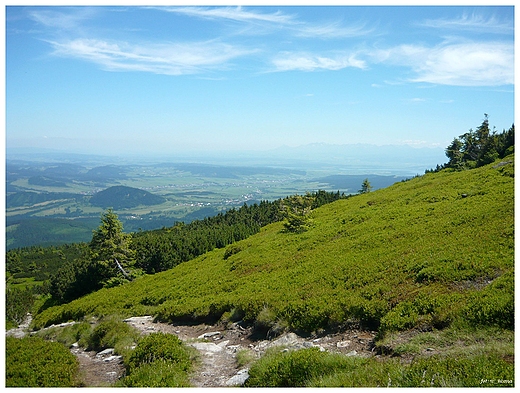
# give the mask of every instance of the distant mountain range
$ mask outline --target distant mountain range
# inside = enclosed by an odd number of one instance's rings
[[[33,161],[78,162],[87,161],[99,163],[135,164],[154,163],[190,163],[237,166],[263,166],[305,169],[324,167],[337,167],[350,174],[362,174],[367,173],[409,175],[422,174],[427,169],[435,168],[437,164],[441,165],[447,161],[443,147],[414,147],[407,145],[344,144],[340,145],[321,143],[316,143],[293,147],[285,146],[270,150],[218,151],[177,151],[167,155],[161,154],[144,154],[140,156],[135,155],[124,157],[103,157],[94,155],[78,154],[48,150],[22,149],[7,149],[6,154],[7,159],[23,159]]]
[[[292,147],[285,146],[271,151],[272,156],[284,161],[298,161],[302,163],[311,161],[325,165],[343,166],[350,173],[371,173],[375,170],[388,173],[405,172],[409,171],[423,173],[425,169],[429,169],[447,161],[443,148],[423,147],[414,147],[407,145],[388,145],[354,144],[335,145],[318,143]]]

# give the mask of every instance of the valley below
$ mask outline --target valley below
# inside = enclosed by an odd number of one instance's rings
[[[189,163],[162,162],[137,164],[124,161],[116,164],[106,157],[103,161],[77,157],[73,160],[61,161],[49,156],[46,160],[8,159],[6,169],[6,249],[37,245],[46,246],[85,241],[89,240],[102,212],[108,208],[113,208],[122,221],[126,232],[137,232],[172,226],[177,222],[187,223],[249,204],[259,203],[263,200],[270,201],[292,195],[320,190],[337,191],[348,194],[357,193],[364,179],[368,177],[374,189],[386,187],[396,182],[410,177],[410,175],[387,173],[358,174],[338,166],[309,164],[295,167],[266,166],[222,165],[199,163]]]

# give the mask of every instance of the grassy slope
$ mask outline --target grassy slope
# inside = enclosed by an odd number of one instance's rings
[[[156,315],[162,320],[218,318],[234,317],[254,321],[258,317],[268,325],[277,322],[295,329],[311,331],[352,320],[371,328],[380,328],[382,333],[422,326],[442,327],[456,323],[493,324],[512,328],[513,312],[514,226],[514,157],[503,159],[511,163],[501,166],[492,165],[469,171],[451,173],[445,172],[430,174],[377,191],[326,205],[313,212],[314,227],[302,234],[282,233],[282,222],[267,226],[257,235],[231,246],[241,250],[224,260],[225,249],[215,250],[166,272],[141,278],[122,287],[102,290],[62,306],[50,308],[35,316],[33,326],[38,327],[91,314]]]

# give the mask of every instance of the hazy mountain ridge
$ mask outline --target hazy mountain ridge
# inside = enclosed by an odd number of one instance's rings
[[[368,171],[376,171],[381,174],[415,175],[446,161],[444,148],[438,147],[415,147],[408,145],[345,144],[341,145],[318,143],[292,147],[284,146],[269,150],[199,151],[176,151],[167,155],[163,154],[153,155],[104,156],[61,152],[35,149],[28,150],[16,148],[7,150],[7,159],[65,162],[124,163],[180,163],[246,166],[294,167],[299,169],[326,166],[333,166],[340,167],[345,171],[357,174]]]

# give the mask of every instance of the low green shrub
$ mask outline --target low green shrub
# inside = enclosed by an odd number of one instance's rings
[[[152,362],[143,364],[132,371],[131,374],[121,379],[116,385],[118,387],[190,387],[188,375],[181,364],[162,359],[157,359]]]
[[[310,348],[296,351],[280,352],[274,351],[266,354],[263,358],[253,364],[249,371],[250,378],[246,381],[246,387],[301,387],[308,386],[310,381],[323,375],[331,374],[340,369],[348,368],[352,363],[352,359],[341,355],[324,352],[320,352],[318,348]]]
[[[183,344],[181,340],[175,335],[160,333],[153,333],[143,337],[138,342],[137,346],[132,352],[126,364],[130,375],[138,368],[146,364],[152,363],[158,360],[166,361],[173,364],[177,364],[180,370],[187,372],[191,369],[192,359],[190,352]]]
[[[6,295],[5,310],[6,320],[16,325],[22,323],[26,317],[28,312],[30,312],[35,300],[35,293],[34,288],[31,287],[21,288],[6,287]]]
[[[68,347],[72,344],[76,342],[83,346],[87,346],[86,340],[92,333],[92,327],[89,323],[85,322],[81,322],[61,328],[62,327],[54,327],[39,331],[35,334],[39,337],[44,339],[48,341],[56,341]]]
[[[247,387],[480,387],[514,386],[514,363],[496,354],[487,354],[448,356],[417,357],[410,363],[402,362],[397,358],[387,359],[383,362],[375,358],[352,357],[320,351],[316,347],[299,351],[270,353],[252,365],[249,371],[250,377],[246,382]]]
[[[232,244],[226,248],[223,259],[226,260],[233,255],[239,253],[241,250],[242,252],[242,247],[239,246],[235,244]]]
[[[236,357],[237,364],[239,368],[241,368],[251,363],[255,360],[255,353],[249,349],[242,349],[237,352]]]
[[[189,372],[191,371],[194,358],[193,352],[183,344],[181,340],[175,335],[160,333],[152,333],[139,339],[138,343],[134,350],[130,353],[125,362],[127,371],[127,375],[118,382],[116,386],[125,387],[186,387],[190,386],[189,379]]]
[[[514,324],[515,320],[514,311],[515,306],[514,301],[514,272],[507,272],[495,280],[489,285],[482,290],[474,292],[469,299],[467,307],[463,310],[463,314],[468,323],[481,325],[498,326],[507,329],[514,329]]]
[[[116,353],[118,353],[124,356],[126,352],[128,352],[131,345],[138,340],[139,332],[129,325],[122,321],[120,317],[116,315],[110,315],[101,320],[94,328],[91,334],[85,337],[79,344],[85,343],[87,348],[88,349],[97,351],[108,348],[114,348]]]
[[[415,328],[426,330],[434,328],[443,328],[448,326],[455,320],[460,317],[460,310],[465,304],[464,296],[459,293],[438,294],[432,291],[431,293],[419,292],[413,300],[404,301],[400,303],[385,315],[381,319],[380,333],[385,334],[389,332]]]
[[[400,377],[396,377],[396,385],[406,387],[419,387],[423,386],[440,387],[497,387],[501,386],[505,387],[509,387],[513,386],[514,376],[514,364],[508,362],[495,355],[481,355],[479,356],[457,357],[438,357],[424,358],[413,362]]]
[[[48,342],[38,337],[27,337],[20,339],[10,337],[6,337],[6,387],[74,387],[78,386],[77,377],[78,367],[78,363],[75,357],[66,347],[59,343],[55,342]]]

